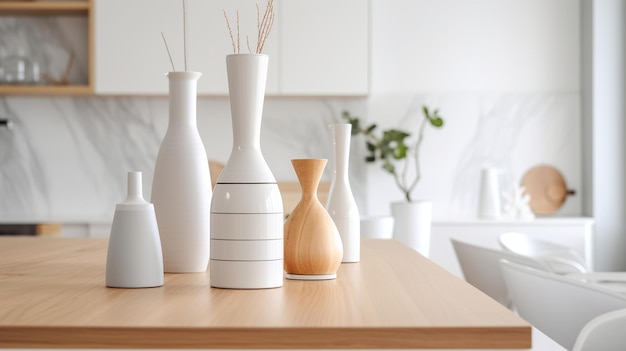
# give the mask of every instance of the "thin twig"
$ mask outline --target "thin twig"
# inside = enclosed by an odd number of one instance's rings
[[[252,51],[250,47],[249,37],[247,36],[246,35],[247,46],[250,54],[251,52],[252,54]]]
[[[257,43],[257,49],[256,53],[258,54],[262,53],[263,48],[270,31],[273,24],[274,17],[273,4],[273,0],[268,0],[265,12],[259,28],[259,39]]]
[[[182,0],[183,12],[183,26],[184,46],[184,68],[186,72],[187,70],[187,26],[186,19],[187,15],[186,8],[186,1]]]
[[[229,32],[230,37],[233,50],[233,53],[237,53],[236,50],[235,43],[231,27],[229,22],[228,17],[225,10],[223,10],[224,14],[224,15]]]
[[[240,27],[239,14],[237,10],[236,13],[237,31],[237,53],[240,53]]]
[[[168,54],[172,67],[172,71],[174,72],[176,71],[174,65],[172,57],[168,46],[164,35],[162,31],[161,34]]]

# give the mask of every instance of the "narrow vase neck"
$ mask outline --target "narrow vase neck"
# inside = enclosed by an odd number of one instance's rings
[[[322,174],[327,162],[327,159],[293,159],[291,162],[298,178],[302,191],[302,198],[307,199],[312,198],[317,199],[317,191]]]
[[[201,75],[199,72],[169,72],[167,76],[169,80],[169,104],[170,128],[180,126],[186,126],[197,127],[196,115],[197,103],[197,82]]]
[[[226,59],[232,120],[233,136],[233,150],[251,148],[260,149],[260,133],[267,75],[268,61],[268,56],[255,54],[235,54],[233,55],[228,55]]]
[[[350,151],[351,129],[351,124],[334,124],[330,126],[333,141],[334,153],[334,168],[335,178],[337,181],[341,181],[348,182],[349,155]]]

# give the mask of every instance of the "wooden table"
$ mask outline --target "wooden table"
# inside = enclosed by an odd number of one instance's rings
[[[86,239],[3,237],[0,241],[0,348],[208,348],[303,349],[332,348],[336,349],[469,348],[511,348],[526,349],[531,347],[531,326],[511,312],[466,283],[412,250],[393,240],[363,240],[361,263],[343,264],[335,281],[285,281],[283,288],[262,290],[227,290],[210,288],[209,273],[166,274],[164,287],[145,289],[113,289],[104,286],[107,239]]]

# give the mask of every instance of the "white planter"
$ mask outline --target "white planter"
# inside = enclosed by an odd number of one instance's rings
[[[339,232],[343,246],[343,257],[342,262],[360,262],[360,217],[358,208],[352,192],[349,180],[348,173],[351,133],[351,124],[334,124],[330,126],[333,143],[333,177],[326,205],[326,209],[333,220]]]
[[[208,161],[205,148],[197,129],[196,113],[197,95],[197,82],[202,74],[197,72],[169,72],[167,76],[169,80],[169,119],[168,128],[160,147],[155,166],[151,200],[155,208],[163,251],[164,271],[172,273],[205,272],[208,266],[210,249],[210,205],[212,192]]]
[[[211,287],[241,289],[275,288],[283,285],[283,205],[278,186],[275,179],[261,152],[260,141],[261,124],[268,64],[269,60],[268,55],[254,54],[233,54],[226,57],[232,123],[233,143],[231,154],[216,183],[211,206],[211,258],[210,271]]]
[[[425,200],[409,202],[395,202],[391,204],[391,210],[394,221],[394,225],[393,238],[412,248],[424,256],[428,257],[429,253],[431,237],[432,207],[432,202]]]

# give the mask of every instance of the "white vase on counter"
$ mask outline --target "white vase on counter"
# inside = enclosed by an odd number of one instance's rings
[[[162,286],[164,281],[162,251],[157,223],[153,205],[144,199],[142,193],[142,172],[128,172],[128,189],[126,199],[117,205],[114,216],[108,245],[106,267],[106,286],[118,288],[141,288]]]
[[[211,246],[210,281],[211,287],[237,289],[256,289],[281,287],[283,283],[283,207],[281,195],[276,180],[262,154],[260,144],[261,125],[269,56],[261,54],[233,54],[226,57],[227,71],[232,124],[233,144],[231,154],[216,183],[211,204]]]
[[[395,202],[391,204],[391,210],[394,221],[393,238],[412,248],[421,254],[427,257],[429,257],[431,237],[432,207],[432,202],[427,200],[418,200],[410,202]]]
[[[333,145],[333,176],[326,205],[326,209],[333,220],[339,232],[343,245],[343,257],[342,262],[360,262],[360,216],[356,201],[352,192],[349,180],[349,161],[351,132],[352,124],[333,124],[330,126]]]
[[[209,261],[210,245],[210,206],[212,191],[207,155],[197,128],[196,114],[197,96],[197,82],[202,74],[197,72],[169,72],[167,76],[169,80],[169,119],[167,131],[160,147],[155,167],[151,199],[155,207],[162,246],[165,272],[177,273],[205,272]]]

